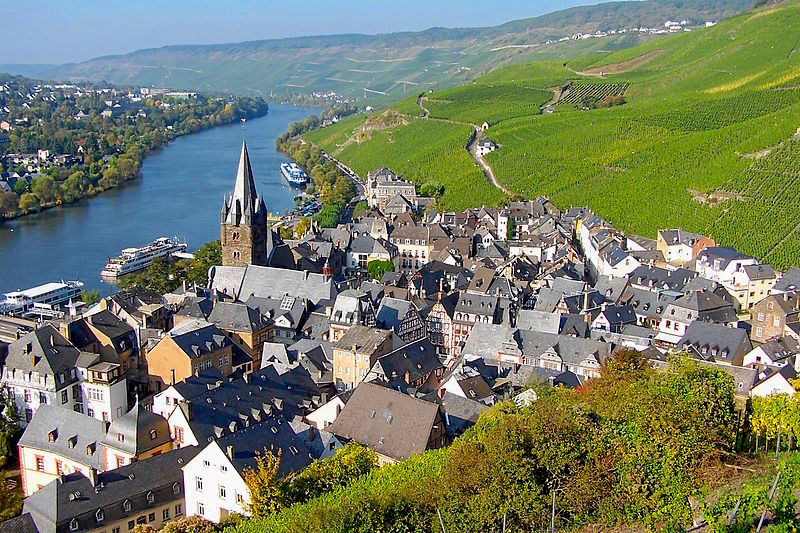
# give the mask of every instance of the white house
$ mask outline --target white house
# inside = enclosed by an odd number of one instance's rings
[[[766,397],[771,395],[784,394],[791,396],[795,396],[795,390],[789,380],[793,380],[797,378],[797,374],[792,366],[788,364],[779,369],[771,368],[759,373],[757,382],[751,389],[751,396],[756,397]]]
[[[489,153],[494,151],[499,147],[495,142],[488,138],[484,138],[484,139],[478,142],[475,149],[476,153],[479,157],[483,157]]]
[[[293,430],[290,424],[281,417],[269,417],[258,423],[209,443],[190,461],[183,468],[185,490],[186,516],[198,515],[217,523],[232,513],[248,514],[247,507],[250,501],[250,495],[244,480],[244,469],[255,468],[257,455],[270,451],[276,455],[280,449],[281,458],[278,476],[282,477],[291,472],[299,472],[311,463],[313,458],[305,443]]]

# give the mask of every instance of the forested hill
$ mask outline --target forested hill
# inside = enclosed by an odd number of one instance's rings
[[[653,37],[638,32],[612,35],[607,37],[543,44],[548,41],[575,34],[635,27],[663,28],[666,20],[686,20],[691,25],[700,25],[709,20],[718,20],[750,8],[755,0],[649,0],[608,3],[574,8],[492,27],[460,29],[434,28],[420,32],[406,32],[376,35],[340,35],[257,41],[230,44],[178,46],[141,50],[129,54],[102,57],[80,63],[57,66],[35,65],[4,65],[0,70],[49,79],[82,79],[200,90],[242,93],[255,92],[286,94],[334,91],[343,96],[368,96],[379,99],[400,98],[406,92],[455,84],[472,79],[498,65],[547,58],[574,56],[594,51],[627,48]]]

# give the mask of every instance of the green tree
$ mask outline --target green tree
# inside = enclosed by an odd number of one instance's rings
[[[205,244],[198,249],[194,254],[194,258],[189,266],[187,278],[188,281],[199,285],[204,286],[208,283],[208,273],[211,267],[221,265],[222,261],[221,242],[217,240]]]
[[[302,502],[347,485],[370,472],[377,467],[377,455],[371,450],[362,445],[352,442],[338,450],[332,457],[314,462],[290,480],[285,489],[287,500],[293,503]]]
[[[35,179],[32,186],[32,191],[40,201],[43,204],[51,204],[57,202],[59,189],[54,179],[49,176]]]
[[[38,198],[32,193],[25,193],[20,197],[19,202],[19,209],[26,212],[29,211],[37,210],[40,206]]]
[[[391,261],[387,260],[373,260],[368,262],[367,268],[370,278],[377,280],[382,279],[384,274],[388,272],[395,272],[395,265]]]
[[[86,197],[90,189],[91,183],[83,171],[76,171],[67,178],[62,185],[62,191],[65,201],[70,202]]]
[[[198,515],[188,517],[184,517],[167,522],[165,526],[161,529],[161,533],[216,533],[219,529],[216,524]]]
[[[250,493],[250,502],[247,506],[247,510],[252,517],[263,518],[272,515],[284,507],[284,501],[282,483],[278,476],[282,452],[280,448],[275,455],[271,449],[264,449],[263,453],[256,452],[256,468],[246,468],[243,474],[245,483]]]
[[[19,178],[14,186],[14,190],[17,194],[21,196],[27,192],[30,192],[30,185],[25,179]]]
[[[85,291],[82,292],[81,297],[82,301],[87,305],[92,305],[96,303],[101,299],[101,295],[100,291],[96,289]]]
[[[14,438],[18,430],[18,421],[19,417],[15,402],[4,389],[0,391],[0,467],[4,466],[15,445]]]
[[[3,475],[0,475],[0,522],[13,518],[18,515],[19,515],[22,509],[22,500],[20,491],[16,490],[8,485],[7,481]]]

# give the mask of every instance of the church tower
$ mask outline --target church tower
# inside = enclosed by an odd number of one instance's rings
[[[246,143],[243,142],[233,193],[224,199],[221,214],[221,241],[223,266],[268,265],[267,212],[263,198],[257,195]]]

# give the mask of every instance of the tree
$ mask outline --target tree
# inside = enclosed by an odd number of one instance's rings
[[[17,194],[21,196],[27,192],[30,192],[30,185],[27,180],[23,179],[24,178],[19,178],[14,186],[14,190]]]
[[[370,278],[378,280],[382,279],[385,273],[395,271],[395,265],[391,261],[387,260],[373,260],[368,262],[367,268]]]
[[[214,523],[198,515],[189,517],[185,517],[175,520],[170,521],[161,529],[161,533],[214,533],[219,530]]]
[[[279,448],[276,454],[265,448],[263,453],[256,452],[256,468],[246,468],[243,473],[245,483],[250,493],[250,502],[247,506],[247,510],[253,517],[262,518],[272,515],[284,507],[284,502],[282,485],[278,475],[282,452]]]
[[[70,202],[83,198],[88,194],[91,183],[83,171],[77,171],[70,175],[62,185],[62,192],[65,201]]]
[[[26,212],[36,210],[39,208],[39,201],[37,197],[32,193],[25,193],[20,197],[19,204],[19,209]]]
[[[92,305],[98,302],[101,298],[101,294],[99,290],[93,289],[92,290],[84,291],[82,292],[81,297],[82,301],[87,305]]]
[[[0,392],[0,467],[4,466],[9,456],[15,445],[14,438],[18,429],[18,413],[15,402],[3,388]]]
[[[292,503],[302,502],[347,485],[377,467],[377,456],[375,452],[357,443],[351,442],[340,449],[332,456],[322,460],[315,461],[305,469],[295,476],[286,487],[286,498]]]
[[[58,194],[59,190],[54,179],[49,176],[35,179],[32,186],[32,191],[40,201],[43,204],[51,204],[56,202],[58,198]]]
[[[295,238],[300,239],[309,229],[311,225],[310,221],[307,217],[303,216],[299,220],[294,229]]]
[[[217,240],[205,244],[196,251],[187,273],[187,281],[205,286],[208,281],[208,273],[211,267],[221,265],[222,261],[221,242]]]
[[[4,476],[0,475],[0,522],[10,519],[20,514],[22,507],[22,502],[21,493],[8,485],[7,481]]]
[[[436,198],[440,198],[444,194],[445,190],[444,186],[437,182],[428,182],[421,185],[419,191],[420,195],[428,197]]]
[[[11,192],[4,191],[0,191],[0,214],[10,214],[16,211],[18,207],[18,196]]]

